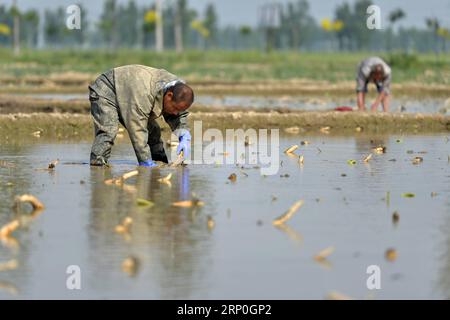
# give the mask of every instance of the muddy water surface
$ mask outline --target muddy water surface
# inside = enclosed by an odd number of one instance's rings
[[[11,209],[16,194],[33,193],[47,208],[27,226],[13,233],[15,241],[3,241],[0,247],[0,264],[15,258],[18,263],[17,269],[0,271],[0,298],[54,298],[221,299],[235,298],[276,299],[325,298],[330,291],[337,291],[354,298],[450,298],[450,144],[444,135],[428,136],[341,137],[323,136],[286,136],[280,140],[280,170],[275,176],[261,176],[259,169],[249,165],[240,170],[236,166],[192,165],[178,169],[143,169],[123,187],[105,185],[103,181],[135,169],[133,151],[128,142],[118,143],[113,150],[112,169],[93,168],[83,164],[88,158],[91,141],[20,144],[4,144],[0,146],[0,159],[13,166],[0,166],[0,227],[18,215]],[[281,228],[274,227],[271,222],[299,199],[304,199],[304,206]],[[375,264],[381,269],[381,290],[368,291],[366,268]],[[75,264],[81,268],[81,290],[68,290],[66,268]],[[284,155],[281,150],[306,139],[311,143],[295,151],[304,156],[304,166],[299,165],[297,158]],[[193,193],[206,204],[199,208],[178,208],[171,205],[175,201],[190,199]],[[115,233],[114,228],[127,216],[134,218],[129,237]],[[131,255],[139,262],[132,277],[121,269],[122,261]],[[376,155],[366,164],[361,161],[377,143],[387,147],[387,153]],[[321,264],[312,259],[318,252],[332,245],[334,252]],[[40,170],[55,158],[61,160],[54,171]],[[155,202],[153,207],[136,206],[137,197]],[[386,260],[385,253],[391,247],[397,254],[393,261]],[[173,176],[169,185],[157,181],[171,172]],[[415,165],[410,160],[417,156],[424,158],[422,163]],[[236,172],[237,180],[231,183],[226,177]],[[394,210],[400,218],[396,225],[392,220]],[[355,166],[347,164],[350,159],[358,160]],[[405,193],[415,194],[413,198],[401,197]]]

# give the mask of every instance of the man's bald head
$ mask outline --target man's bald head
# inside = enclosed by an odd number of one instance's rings
[[[164,112],[174,115],[186,110],[191,106],[194,100],[194,93],[191,87],[183,83],[178,83],[173,86],[169,88],[164,96]]]
[[[380,81],[384,79],[385,78],[385,74],[383,66],[380,64],[378,64],[374,66],[371,71],[371,77],[376,81]]]
[[[192,89],[187,85],[183,83],[178,83],[173,86],[173,87],[168,89],[168,91],[172,91],[173,93],[173,101],[177,103],[180,102],[184,102],[190,105],[193,103],[194,99],[194,93]]]

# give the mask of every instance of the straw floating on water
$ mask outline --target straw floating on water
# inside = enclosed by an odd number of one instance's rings
[[[59,162],[58,158],[57,160],[54,160],[49,163],[48,168],[49,169],[54,169]]]
[[[114,184],[116,185],[120,185],[124,183],[124,181],[128,179],[137,175],[138,175],[139,171],[138,170],[134,170],[127,173],[123,174],[120,178],[112,179],[105,180],[104,183],[110,185]]]
[[[120,224],[115,227],[115,231],[120,234],[128,233],[130,227],[133,222],[133,219],[130,217],[125,217],[121,224]]]
[[[139,198],[135,200],[137,201],[136,202],[138,206],[145,207],[151,207],[155,204],[151,201],[145,199]]]
[[[31,204],[34,210],[40,210],[45,208],[44,206],[35,196],[27,194],[23,194],[25,195],[17,196],[15,199],[15,204],[17,205],[20,203],[25,203],[23,202],[29,203]]]
[[[5,271],[15,270],[18,266],[18,263],[16,259],[13,259],[6,262],[0,263],[0,272]]]
[[[203,206],[204,204],[205,203],[197,199],[192,199],[194,200],[190,200],[180,201],[172,203],[172,206],[188,208],[191,207],[199,206]]]
[[[301,201],[298,201],[291,206],[286,213],[275,219],[272,223],[274,225],[279,225],[284,223],[292,217],[300,207],[304,204],[304,200],[299,200]]]
[[[317,261],[322,261],[328,258],[335,250],[336,249],[332,246],[330,246],[320,251],[314,258]]]
[[[370,154],[366,156],[363,160],[363,162],[368,163],[371,158],[372,158],[372,154]]]
[[[294,145],[290,147],[285,150],[284,153],[288,154],[292,154],[295,150],[299,148],[299,146],[298,145]]]
[[[10,237],[11,233],[15,231],[15,230],[19,228],[20,224],[19,220],[16,219],[3,226],[0,230],[0,238],[3,239]]]
[[[172,174],[173,173],[169,173],[166,177],[161,178],[160,177],[157,181],[161,183],[168,184],[166,185],[171,185],[170,178],[171,180]]]
[[[140,263],[138,258],[133,256],[131,256],[127,258],[122,262],[122,271],[126,273],[131,277],[135,276],[138,270],[139,266]]]

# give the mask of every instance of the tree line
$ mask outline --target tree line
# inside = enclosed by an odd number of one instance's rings
[[[357,0],[351,5],[347,1],[335,7],[334,16],[317,21],[311,16],[308,0],[294,0],[284,5],[272,4],[255,8],[255,15],[259,9],[258,26],[243,25],[219,27],[219,16],[213,3],[207,4],[202,13],[189,6],[188,0],[156,1],[146,6],[138,6],[135,1],[131,0],[124,4],[114,0],[104,0],[102,13],[97,21],[87,21],[87,9],[81,5],[81,29],[69,30],[66,26],[67,13],[65,7],[46,9],[41,15],[36,9],[20,10],[16,0],[12,6],[0,5],[0,46],[13,46],[17,52],[20,47],[35,48],[107,48],[114,50],[121,48],[144,48],[162,50],[168,49],[180,52],[187,48],[193,48],[205,50],[210,48],[240,50],[248,49],[283,50],[349,51],[368,50],[400,50],[446,52],[450,38],[449,30],[443,27],[440,21],[433,17],[425,18],[422,28],[413,27],[407,28],[396,26],[407,14],[400,8],[389,13],[388,24],[381,30],[370,30],[366,27],[367,7],[373,3],[369,0]]]

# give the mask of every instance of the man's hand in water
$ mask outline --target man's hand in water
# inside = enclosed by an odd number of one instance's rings
[[[179,142],[180,142],[177,149],[177,153],[178,155],[183,151],[185,160],[186,159],[189,159],[190,155],[191,141],[191,136],[189,131],[187,130],[183,130],[179,136]]]

